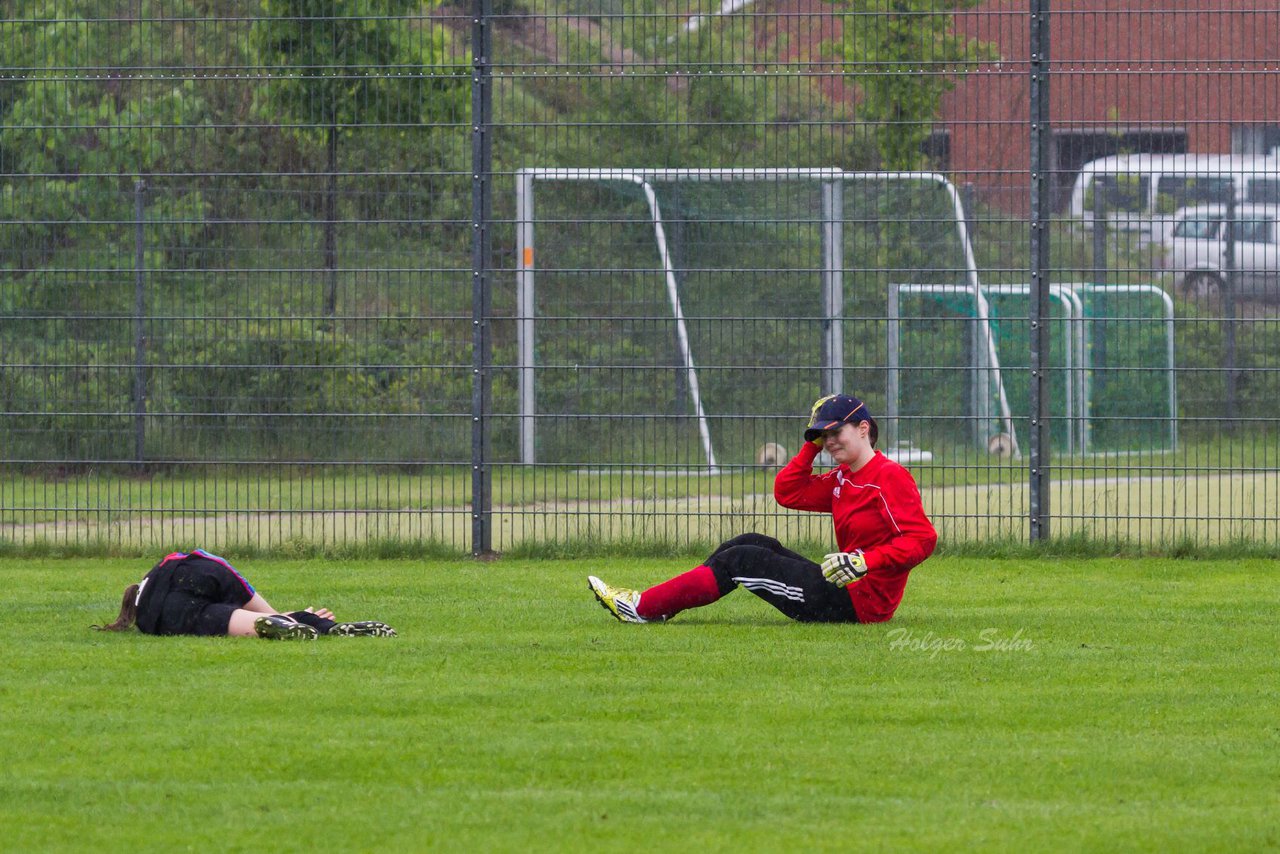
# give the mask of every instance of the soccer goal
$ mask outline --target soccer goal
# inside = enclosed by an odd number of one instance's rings
[[[575,436],[608,423],[644,426],[644,446],[616,447],[605,453],[610,462],[649,466],[679,466],[709,474],[751,459],[760,443],[795,434],[794,420],[818,394],[844,389],[852,378],[859,392],[883,405],[886,358],[884,285],[892,278],[977,286],[977,274],[959,194],[945,177],[934,173],[856,173],[835,169],[525,169],[516,174],[516,365],[520,461],[526,464],[573,459]]]
[[[1087,378],[1087,451],[1106,454],[1176,450],[1178,446],[1174,303],[1167,292],[1152,284],[1080,284],[1064,285],[1078,296]]]
[[[1172,301],[1164,291],[1152,285],[1097,285],[1070,283],[1050,286],[1048,310],[1050,349],[1046,360],[1051,443],[1067,453],[1100,454],[1174,450],[1178,444]],[[1030,418],[1028,381],[1008,382],[1009,377],[1029,377],[1031,287],[1027,284],[983,285],[974,292],[967,287],[907,284],[894,286],[890,293],[890,422],[918,420],[953,434],[975,424],[973,439],[993,452],[1019,454],[1016,426]]]
[[[968,436],[971,444],[1001,448],[1003,453],[1019,455],[1018,435],[1005,383],[991,300],[985,289],[976,284],[944,284],[912,283],[889,286],[887,336],[888,375],[884,426],[889,445],[931,445],[937,436],[926,435],[923,425],[936,434],[939,429],[952,436]]]

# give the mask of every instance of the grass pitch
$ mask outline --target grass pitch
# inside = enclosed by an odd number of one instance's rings
[[[229,556],[278,608],[328,604],[344,618],[382,618],[401,630],[399,639],[324,639],[306,644],[99,634],[87,626],[113,618],[120,591],[149,567],[150,560],[0,560],[10,604],[0,630],[5,654],[0,752],[0,837],[8,850],[520,850],[1265,850],[1280,847],[1280,732],[1274,662],[1280,600],[1274,564],[1266,561],[933,559],[916,571],[897,619],[869,627],[792,624],[744,591],[662,626],[616,624],[589,596],[584,576],[593,571],[614,583],[644,586],[687,568],[687,561],[375,561],[340,565]]]

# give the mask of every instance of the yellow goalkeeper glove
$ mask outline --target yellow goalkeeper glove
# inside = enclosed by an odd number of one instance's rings
[[[846,587],[861,580],[867,574],[868,569],[861,549],[849,553],[841,552],[827,554],[821,566],[823,574],[826,580],[841,587]]]

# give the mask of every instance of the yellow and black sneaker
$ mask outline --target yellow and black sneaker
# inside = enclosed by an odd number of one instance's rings
[[[622,622],[633,623],[646,623],[650,621],[640,616],[636,610],[640,600],[640,593],[634,590],[612,587],[595,576],[588,576],[589,587],[601,605],[617,619]]]
[[[268,615],[257,618],[254,623],[255,631],[258,637],[271,640],[314,640],[319,636],[319,632],[313,627],[292,620],[282,615]]]
[[[359,636],[396,637],[398,633],[387,624],[377,621],[357,621],[353,622],[338,622],[326,632],[327,635],[352,637]]]

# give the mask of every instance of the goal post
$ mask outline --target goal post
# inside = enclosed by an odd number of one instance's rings
[[[539,210],[542,184],[593,184],[633,198],[628,221],[631,255],[615,264],[629,275],[648,267],[651,279],[660,279],[675,343],[681,394],[687,397],[697,429],[700,466],[705,472],[717,472],[723,464],[711,429],[713,420],[727,411],[711,412],[687,312],[690,296],[698,297],[698,288],[684,283],[691,267],[677,258],[680,241],[671,235],[703,215],[715,223],[736,222],[787,230],[792,215],[803,228],[799,241],[813,247],[794,250],[807,258],[780,272],[792,276],[815,276],[820,294],[820,342],[811,338],[819,356],[818,381],[822,394],[844,390],[846,278],[844,255],[845,231],[850,224],[882,214],[846,210],[849,183],[895,185],[920,182],[944,191],[946,213],[937,217],[961,252],[950,264],[969,286],[977,288],[978,276],[959,192],[942,174],[921,172],[849,172],[836,168],[523,168],[516,172],[516,364],[519,460],[530,465],[538,462],[539,385],[537,285],[539,274],[559,272],[545,264],[539,241],[546,228],[573,229],[588,209],[548,215]],[[642,224],[635,218],[642,208],[649,232],[650,261],[639,260],[635,228]],[[757,271],[748,261],[718,258],[706,264],[723,263],[722,274],[734,274],[733,266],[745,264],[740,277]],[[710,187],[729,201],[705,202],[713,210],[699,210],[698,187]],[[577,258],[573,263],[611,270],[602,259]],[[593,246],[608,244],[608,238],[594,237]],[[675,202],[677,209],[672,215],[666,208]],[[736,211],[733,199],[744,201]],[[804,209],[798,215],[787,206]],[[799,203],[790,196],[805,196]]]

